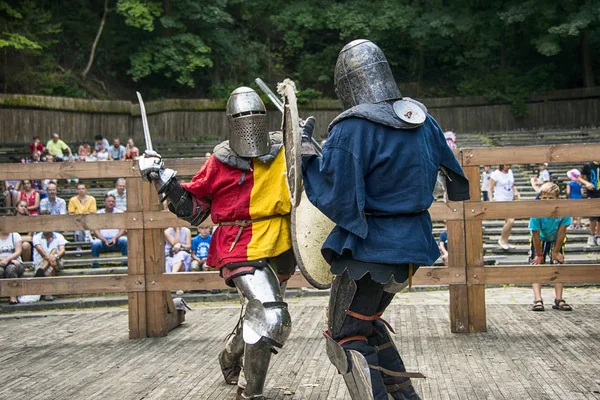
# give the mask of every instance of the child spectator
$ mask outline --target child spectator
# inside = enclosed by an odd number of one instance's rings
[[[39,213],[43,215],[63,215],[67,213],[66,208],[66,203],[64,199],[57,197],[57,185],[53,182],[49,182],[46,189],[47,191],[48,197],[40,201]]]
[[[94,230],[95,239],[91,242],[91,249],[92,257],[99,257],[101,252],[111,251],[115,251],[119,250],[124,257],[128,255],[126,230],[124,229],[112,228],[114,229],[100,229]],[[104,200],[105,208],[97,211],[98,214],[117,213],[121,213],[123,212],[115,207],[115,197],[107,193]],[[96,268],[100,265],[96,262],[92,263],[92,268]]]
[[[199,227],[197,236],[193,238],[191,245],[191,256],[192,260],[191,265],[191,269],[195,271],[205,271],[216,270],[216,268],[209,267],[205,265],[207,258],[210,245],[211,237],[211,227]]]
[[[539,173],[538,177],[531,178],[531,184],[532,188],[537,192],[535,193],[539,193],[541,187],[545,182],[549,182],[551,180],[549,171],[547,170],[548,164],[549,163],[542,163],[538,165]]]
[[[124,212],[126,211],[127,207],[126,184],[126,180],[123,178],[118,178],[115,184],[115,189],[110,190],[107,194],[111,195],[115,198],[116,202],[116,208]]]
[[[60,140],[58,133],[52,133],[52,139],[47,143],[46,147],[50,156],[52,156],[52,160],[55,162],[59,162],[64,161],[65,156],[64,153],[65,149],[68,153],[69,159],[72,159],[72,152],[70,148],[64,141]]]
[[[21,261],[22,245],[21,237],[19,233],[13,232],[12,233],[0,230],[0,279],[10,279],[21,278],[24,273],[24,268]],[[11,305],[17,304],[19,300],[14,296],[10,296],[9,303]]]
[[[33,261],[36,277],[55,276],[57,272],[63,269],[63,258],[65,254],[65,245],[67,242],[61,233],[49,231],[36,233],[33,238],[33,244],[34,248]],[[54,299],[52,295],[45,295],[45,301],[53,301]]]
[[[132,138],[129,138],[127,143],[125,159],[128,160],[137,160],[139,157],[139,149],[136,147]]]
[[[488,191],[488,195],[491,201],[509,201],[518,200],[519,196],[515,184],[514,176],[511,169],[510,170],[511,165],[499,165],[498,170],[493,172],[490,178],[490,183]],[[508,240],[510,236],[514,222],[513,218],[506,219],[506,221],[502,229],[501,236],[498,242],[499,246],[505,250],[511,248],[515,246],[509,245]]]
[[[489,201],[489,195],[488,193],[490,181],[492,173],[491,169],[491,165],[485,165],[482,173],[481,176],[482,191],[483,201]]]
[[[40,139],[37,135],[33,137],[33,141],[34,142],[29,145],[30,153],[33,157],[34,152],[38,152],[40,155],[44,152],[45,148]]]
[[[78,160],[81,161],[89,161],[91,156],[91,148],[90,144],[86,141],[85,141],[79,146],[78,151]]]
[[[548,218],[531,218],[529,222],[529,227],[531,234],[531,246],[529,258],[529,262],[533,265],[540,265],[546,263],[546,258],[549,257],[549,264],[562,264],[565,262],[564,258],[567,227],[572,223],[571,217],[550,217]],[[560,188],[555,183],[547,182],[540,187],[540,200],[555,200],[559,198],[560,192]],[[552,308],[563,311],[571,311],[572,307],[563,300],[563,289],[564,285],[561,283],[555,283],[555,300]],[[544,311],[544,306],[541,291],[542,284],[535,283],[532,285],[534,294],[534,303],[532,307],[532,311]]]
[[[23,190],[20,191],[20,201],[24,201],[26,205],[30,215],[34,216],[38,215],[38,211],[40,203],[40,195],[33,187],[31,180],[23,180]]]
[[[189,272],[191,267],[191,257],[189,253],[191,246],[191,232],[189,228],[183,227],[178,227],[176,228],[168,228],[164,230],[165,244],[165,270],[167,273],[174,272]]]
[[[580,175],[580,171],[576,169],[571,170],[566,173],[570,180],[566,186],[566,195],[567,199],[582,199],[582,191],[583,185],[577,181]],[[581,217],[574,217],[574,224],[571,225],[572,228],[578,229],[582,229],[581,221]]]
[[[108,151],[112,160],[124,160],[125,158],[126,151],[125,147],[120,144],[120,139],[116,138],[113,141],[113,146],[108,147]]]
[[[600,198],[600,162],[594,161],[585,164],[581,170],[581,173],[577,180],[580,183],[586,187],[588,198]],[[587,246],[596,246],[600,245],[600,216],[590,217],[590,224],[589,228],[590,235],[587,242]]]

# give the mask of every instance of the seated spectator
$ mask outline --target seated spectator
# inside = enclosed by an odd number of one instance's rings
[[[33,139],[33,143],[29,144],[30,154],[32,157],[34,153],[34,152],[38,152],[40,155],[44,152],[45,148],[41,142],[40,138],[38,136],[34,136]]]
[[[91,248],[92,257],[99,257],[101,252],[114,251],[121,251],[122,256],[127,256],[128,252],[127,247],[127,241],[126,230],[116,228],[114,229],[99,229],[93,231],[95,237],[92,241]],[[107,194],[104,201],[105,208],[97,211],[97,214],[114,213],[123,213],[115,207],[115,200],[114,196]],[[96,262],[92,263],[92,268],[96,268],[100,265]],[[123,265],[127,265],[125,261]]]
[[[115,184],[115,189],[110,190],[107,194],[114,196],[116,200],[116,208],[124,212],[126,211],[127,207],[126,184],[126,180],[123,178],[119,178]]]
[[[98,151],[100,147],[101,146],[107,149],[110,145],[107,139],[105,138],[100,134],[99,134],[95,136],[95,144],[94,151]]]
[[[166,258],[165,270],[167,273],[174,272],[189,272],[191,267],[191,257],[189,253],[191,246],[191,232],[189,228],[183,227],[178,227],[176,228],[168,228],[164,230],[165,244],[165,260]]]
[[[136,147],[132,138],[129,138],[127,143],[125,159],[130,160],[136,160],[139,158],[140,154],[139,149]]]
[[[44,215],[64,215],[67,213],[66,204],[65,200],[57,196],[57,184],[53,182],[49,182],[47,187],[47,191],[48,197],[40,201],[39,214]]]
[[[192,260],[191,265],[191,269],[195,271],[206,271],[217,270],[217,268],[209,267],[205,265],[207,258],[210,245],[211,237],[211,227],[198,227],[198,235],[194,237],[191,243],[191,256]]]
[[[79,183],[77,186],[77,196],[73,196],[69,201],[68,206],[68,213],[72,215],[78,215],[94,213],[97,211],[96,202],[95,197],[87,195],[87,190],[85,184]],[[74,232],[74,240],[77,242],[82,242],[86,240],[87,236],[86,231],[78,230]],[[80,257],[81,247],[77,247],[78,256]]]
[[[90,144],[86,141],[85,141],[79,146],[78,151],[78,160],[81,161],[90,161],[91,157],[91,148]]]
[[[37,163],[45,161],[42,158],[42,153],[38,151],[33,151],[28,159],[20,160],[24,163]]]
[[[7,213],[11,213],[13,208],[15,207],[20,199],[20,195],[21,181],[19,180],[8,180],[4,182],[5,188],[3,192],[4,200],[4,205],[7,209]]]
[[[52,133],[52,139],[47,143],[46,147],[49,155],[52,156],[52,160],[55,162],[60,162],[64,161],[65,157],[64,152],[66,150],[68,154],[69,159],[72,159],[72,152],[70,148],[64,141],[60,140],[58,133]]]
[[[125,158],[126,151],[125,147],[120,144],[120,139],[116,138],[113,141],[113,146],[108,147],[108,151],[112,160],[124,160]]]
[[[546,182],[548,182],[551,180],[549,171],[547,169],[549,163],[540,163],[538,167],[539,171],[538,177],[531,178],[531,185],[535,192],[539,194],[541,186]],[[539,200],[539,195],[535,198]]]
[[[65,245],[67,242],[61,233],[49,231],[44,232],[39,232],[34,235],[33,240],[34,251],[33,258],[34,269],[36,277],[52,276],[56,276],[57,272],[63,269],[63,258],[65,254]],[[54,299],[52,295],[45,295],[45,301],[53,301]]]
[[[95,157],[96,161],[106,161],[111,160],[111,158],[110,154],[101,142],[101,144],[96,144],[97,149],[94,151],[93,156]]]
[[[20,233],[22,242],[22,251],[21,256],[23,261],[27,262],[31,261],[32,247],[32,239],[33,235],[32,231],[27,233]],[[27,207],[27,203],[21,199],[17,204],[14,213],[15,216],[25,216],[29,217],[30,213]]]
[[[0,279],[10,279],[21,278],[24,273],[24,268],[21,260],[22,246],[22,242],[20,234],[15,232],[10,233],[0,230]],[[10,296],[9,304],[13,305],[18,303],[17,297],[13,296]]]
[[[29,211],[29,215],[33,216],[38,215],[38,211],[40,203],[40,195],[33,187],[31,180],[23,180],[23,188],[20,192],[20,200],[25,202],[27,206],[27,210]]]

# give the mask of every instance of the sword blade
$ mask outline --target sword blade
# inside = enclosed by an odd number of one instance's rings
[[[282,114],[284,112],[283,103],[280,99],[268,86],[261,78],[255,78],[255,82],[264,93],[268,96],[271,101],[279,110]],[[322,155],[322,149],[320,145],[316,139],[311,138],[312,143],[315,147],[319,155]]]
[[[152,151],[153,149],[152,143],[148,126],[147,116],[144,103],[141,94],[138,92],[136,92],[139,101],[140,111],[144,136],[146,147],[146,149]]]

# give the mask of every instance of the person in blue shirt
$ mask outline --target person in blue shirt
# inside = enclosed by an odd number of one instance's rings
[[[380,317],[397,293],[404,289],[419,266],[433,264],[441,254],[432,232],[432,224],[428,209],[434,200],[433,193],[440,167],[445,167],[449,200],[464,200],[469,198],[468,181],[447,143],[442,130],[422,103],[402,97],[382,50],[369,40],[355,40],[344,47],[338,57],[334,78],[337,94],[345,110],[329,124],[329,135],[319,156],[311,143],[314,118],[308,118],[302,132],[302,170],[306,194],[311,203],[336,224],[322,247],[322,253],[335,277],[332,284],[328,313],[327,354],[343,377],[353,400],[388,400],[388,393],[393,399],[408,400],[420,399],[410,381],[410,377],[388,331],[390,326]]]
[[[581,174],[580,171],[576,169],[572,169],[566,173],[570,180],[566,186],[566,195],[567,199],[575,199],[580,200],[583,198],[582,193],[583,184],[577,181]],[[576,229],[582,229],[581,217],[575,217],[572,225],[570,226]]]
[[[531,218],[529,222],[529,227],[531,234],[531,247],[529,261],[532,265],[538,265],[545,264],[547,260],[551,264],[563,264],[565,261],[564,257],[567,227],[572,223],[572,217],[550,217],[548,218]],[[555,200],[559,198],[560,192],[560,188],[554,183],[548,182],[541,186],[540,193],[540,200]],[[565,286],[561,283],[555,283],[555,300],[552,308],[563,311],[572,311],[572,307],[563,300],[563,288]],[[544,311],[544,306],[541,291],[542,284],[538,283],[532,284],[534,295],[534,303],[532,307],[532,311]]]
[[[444,263],[445,266],[448,266],[448,240],[447,231],[444,231],[440,233],[439,242],[439,246]]]
[[[214,268],[212,268],[205,265],[208,256],[208,252],[210,247],[210,243],[212,236],[210,233],[212,229],[209,227],[198,227],[198,234],[192,239],[191,246],[191,255],[192,259],[191,268],[194,271],[202,271],[217,270]]]

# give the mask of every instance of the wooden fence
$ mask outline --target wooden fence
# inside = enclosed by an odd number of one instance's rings
[[[125,101],[106,101],[27,95],[0,94],[0,135],[4,142],[26,143],[36,135],[47,141],[53,132],[59,132],[66,143],[78,143],[84,140],[92,141],[95,135],[102,134],[109,138],[119,137],[123,141],[130,137],[141,143],[143,138],[138,104]],[[459,133],[545,129],[567,129],[600,126],[600,87],[565,90],[530,95],[526,106],[527,116],[520,118],[514,117],[510,104],[492,102],[481,96],[421,99],[442,127]],[[172,99],[146,103],[148,118],[155,140],[192,142],[203,137],[226,138],[227,128],[224,101],[201,99],[188,100]],[[327,124],[342,111],[337,100],[318,100],[301,105],[300,116],[314,115],[317,120],[315,135],[322,138],[327,135]],[[273,108],[268,114],[268,125],[271,130],[278,130],[281,126],[281,114]]]
[[[29,294],[77,294],[123,292],[129,295],[129,338],[166,336],[168,331],[180,323],[173,308],[170,290],[192,290],[222,289],[226,287],[217,272],[164,273],[164,241],[163,230],[167,227],[188,225],[167,211],[163,211],[156,192],[149,183],[142,181],[135,162],[115,161],[99,163],[1,164],[0,180],[59,178],[127,178],[127,212],[122,214],[101,214],[54,216],[38,216],[29,218],[4,216],[0,218],[0,229],[4,231],[30,231],[100,229],[118,227],[127,228],[129,252],[127,274],[77,277],[59,277],[8,279],[0,280],[0,297]],[[595,265],[484,266],[482,223],[486,219],[522,218],[552,216],[600,216],[600,200],[579,201],[573,200],[494,202],[481,202],[479,182],[480,164],[522,164],[549,162],[567,162],[580,163],[588,160],[588,155],[600,153],[600,144],[460,149],[456,153],[471,183],[471,200],[463,202],[435,202],[429,210],[434,221],[447,220],[450,254],[449,267],[421,267],[412,281],[418,285],[450,285],[450,319],[452,332],[480,332],[486,330],[485,295],[485,284],[542,283],[600,283],[600,267]],[[167,159],[167,166],[176,170],[182,176],[195,174],[205,160],[200,159]],[[296,273],[287,287],[310,287],[303,277]]]

